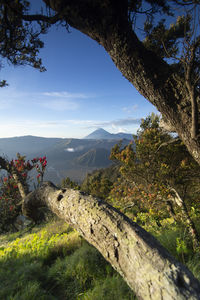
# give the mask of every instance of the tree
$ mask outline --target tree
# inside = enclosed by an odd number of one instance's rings
[[[111,166],[104,169],[95,170],[90,174],[88,174],[81,185],[81,191],[96,197],[98,197],[102,199],[106,199],[107,198],[114,183],[120,175],[118,170],[118,166],[114,165],[111,165]]]
[[[175,129],[196,161],[200,164],[200,139],[197,132],[191,133],[192,123],[198,129],[197,107],[199,102],[199,62],[198,58],[199,46],[199,40],[197,36],[190,34],[186,41],[190,45],[186,54],[192,56],[188,59],[172,61],[168,54],[177,57],[179,48],[177,43],[185,38],[187,33],[197,33],[195,22],[192,31],[189,20],[193,20],[191,12],[199,11],[199,1],[172,0],[169,7],[166,0],[129,0],[125,1],[117,0],[43,0],[47,8],[45,13],[29,14],[29,1],[23,0],[0,0],[0,55],[15,64],[29,64],[43,71],[42,63],[38,56],[38,52],[43,45],[39,38],[40,33],[45,33],[50,25],[60,22],[68,29],[69,25],[79,30],[93,39],[103,46],[117,67],[128,80],[135,86],[138,91],[156,107]],[[90,197],[85,197],[77,191],[67,190],[58,190],[54,186],[46,184],[35,192],[28,195],[24,202],[24,210],[30,216],[37,218],[36,207],[46,204],[51,210],[78,229],[86,239],[99,249],[112,264],[124,277],[140,299],[164,299],[199,299],[200,291],[199,284],[185,268],[174,261],[152,237],[139,227],[114,209],[100,201]],[[182,22],[174,21],[174,30],[166,30],[165,40],[160,44],[156,35],[152,35],[154,29],[159,29],[159,23],[153,27],[154,15],[161,12],[167,16],[172,14],[173,6],[178,6],[185,9],[188,13],[182,18]],[[153,48],[137,33],[137,16],[147,16],[143,26],[145,37],[153,41]],[[189,65],[189,71],[186,77],[182,61]],[[178,49],[172,47],[175,40]],[[191,107],[194,102],[194,114]],[[192,93],[188,85],[192,86]],[[185,81],[187,77],[189,85]],[[191,18],[186,17],[189,13]]]
[[[132,193],[131,196],[133,202],[137,203],[136,199],[139,198],[140,204],[144,208],[157,213],[161,216],[163,207],[166,215],[166,206],[173,218],[177,219],[173,209],[177,206],[181,207],[182,216],[187,224],[193,241],[194,248],[197,248],[199,244],[199,238],[198,233],[192,220],[189,213],[192,205],[195,205],[195,200],[199,198],[197,190],[199,189],[199,166],[189,153],[183,143],[179,139],[175,138],[164,132],[159,126],[159,117],[153,114],[142,121],[138,134],[134,139],[135,143],[135,148],[130,144],[122,149],[120,143],[114,146],[111,152],[111,158],[116,160],[122,164],[120,170],[123,176],[128,182]],[[125,185],[121,179],[122,189]]]
[[[0,0],[0,7],[1,26],[0,33],[1,40],[0,55],[15,64],[29,64],[43,71],[42,62],[38,57],[38,53],[43,44],[39,39],[39,35],[47,32],[49,26],[59,21],[68,29],[69,25],[79,30],[93,39],[103,46],[110,56],[117,67],[122,73],[146,99],[156,106],[163,116],[172,126],[179,135],[193,157],[200,163],[200,143],[198,113],[200,78],[199,74],[200,70],[199,53],[200,49],[199,20],[200,2],[196,0],[184,1],[173,0],[169,1],[161,0],[127,0],[123,1],[117,0],[85,0],[68,1],[62,0],[42,0],[46,5],[46,13],[41,7],[41,14],[29,14],[29,1],[23,0]],[[172,21],[170,25],[168,19],[169,15]],[[36,29],[31,23],[37,23]]]
[[[73,181],[68,177],[67,177],[63,179],[62,178],[61,185],[60,183],[61,188],[69,188],[79,190],[80,188],[78,184],[79,183],[77,183]]]

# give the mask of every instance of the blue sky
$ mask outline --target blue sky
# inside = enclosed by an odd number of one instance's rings
[[[110,132],[116,133],[121,131],[131,133],[135,133],[139,126],[140,119],[145,117],[152,112],[158,112],[155,108],[137,92],[135,88],[126,80],[115,66],[110,58],[103,48],[94,41],[81,33],[71,28],[71,33],[67,33],[66,29],[61,27],[54,27],[42,38],[46,45],[41,51],[41,56],[47,71],[42,73],[28,66],[22,67],[14,67],[4,62],[4,66],[1,70],[1,79],[5,79],[10,83],[8,87],[0,89],[0,125],[1,129],[0,133],[0,137],[8,137],[28,135],[32,135],[48,137],[64,137],[82,138],[98,128],[101,127]]]

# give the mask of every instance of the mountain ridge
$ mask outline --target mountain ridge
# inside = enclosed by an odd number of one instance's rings
[[[25,136],[9,138],[0,138],[0,156],[5,156],[8,160],[16,158],[16,154],[19,153],[26,156],[27,159],[33,159],[34,157],[47,156],[47,165],[46,174],[44,179],[52,181],[56,184],[60,182],[62,178],[69,177],[73,180],[80,182],[84,179],[87,174],[97,169],[98,169],[107,167],[114,163],[109,159],[111,148],[122,138],[112,139],[114,138],[102,139],[86,139],[64,138],[48,138],[31,136]],[[124,139],[122,141],[122,147],[128,144],[130,140]]]
[[[118,140],[123,139],[132,140],[133,138],[132,134],[125,133],[121,132],[115,134],[111,133],[110,133],[102,128],[98,128],[90,134],[83,138],[86,139],[109,139]]]

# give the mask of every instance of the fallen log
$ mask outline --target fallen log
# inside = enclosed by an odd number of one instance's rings
[[[67,222],[74,228],[91,244],[98,249],[107,261],[118,271],[134,292],[139,299],[167,300],[200,299],[200,283],[186,267],[174,259],[158,242],[154,237],[123,214],[108,204],[101,200],[72,189],[59,189],[50,182],[46,182],[38,189],[26,196],[23,203],[23,214],[37,221],[38,213],[38,208],[46,206],[59,217]]]

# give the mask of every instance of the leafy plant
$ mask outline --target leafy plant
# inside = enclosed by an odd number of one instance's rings
[[[21,207],[22,201],[25,196],[29,191],[29,183],[31,179],[28,174],[34,169],[36,170],[36,174],[37,186],[40,186],[42,184],[45,171],[47,163],[46,157],[35,158],[31,161],[27,160],[25,156],[21,156],[18,152],[17,158],[10,161],[1,159],[1,169],[4,169],[8,175],[3,177],[0,181],[1,188],[0,191],[0,230],[5,231],[10,230],[15,219],[21,211]]]
[[[195,247],[198,245],[198,236],[197,231],[189,213],[191,206],[198,202],[199,176],[200,169],[198,165],[190,155],[181,141],[165,132],[159,126],[159,117],[153,114],[143,120],[136,137],[134,137],[135,147],[131,144],[122,148],[120,143],[116,145],[111,152],[111,158],[121,163],[120,170],[123,179],[111,190],[112,199],[117,199],[118,203],[122,197],[128,201],[120,208],[133,207],[137,207],[139,212],[147,212],[152,215],[154,219],[161,220],[169,216],[169,214],[177,221],[183,220],[186,223]]]

